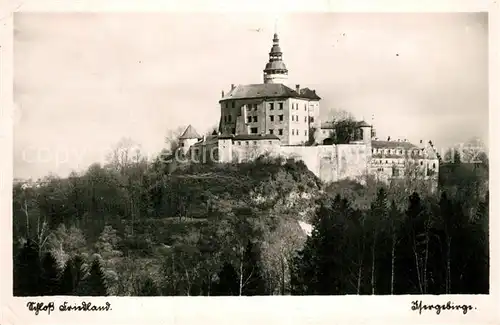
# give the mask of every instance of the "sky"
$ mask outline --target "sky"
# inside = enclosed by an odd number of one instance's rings
[[[63,177],[73,170],[81,171],[94,162],[103,162],[108,152],[123,138],[129,138],[139,144],[145,154],[152,156],[160,151],[170,130],[192,124],[200,134],[218,124],[220,114],[219,101],[222,89],[227,92],[232,84],[262,83],[262,71],[267,63],[276,24],[285,63],[289,71],[289,85],[313,88],[322,99],[320,105],[323,117],[333,110],[344,110],[373,124],[379,138],[405,138],[411,141],[430,140],[440,149],[478,136],[488,146],[488,13],[353,13],[255,14],[175,13],[16,13],[14,17],[14,91],[15,113],[14,138],[14,178],[38,178],[52,173]]]

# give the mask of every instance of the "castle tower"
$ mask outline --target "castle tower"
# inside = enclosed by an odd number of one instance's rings
[[[278,34],[275,32],[273,39],[273,45],[269,54],[269,61],[266,65],[263,76],[265,84],[270,83],[276,83],[283,84],[287,81],[288,77],[288,71],[282,59],[282,54],[283,54],[279,45],[279,41]]]
[[[372,126],[365,122],[366,121],[361,121],[358,126],[362,131],[362,139],[363,143],[364,143],[371,146],[372,134]]]
[[[197,142],[200,137],[200,136],[196,131],[190,124],[179,138],[179,148],[184,154],[188,151],[191,146]]]

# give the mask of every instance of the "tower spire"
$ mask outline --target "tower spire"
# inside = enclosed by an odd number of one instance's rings
[[[284,83],[288,78],[288,71],[282,59],[282,52],[279,43],[279,39],[277,31],[277,18],[275,21],[275,32],[273,38],[273,44],[271,50],[269,54],[269,61],[266,65],[264,71],[264,83]]]

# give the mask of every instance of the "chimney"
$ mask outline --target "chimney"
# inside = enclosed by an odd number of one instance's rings
[[[225,90],[222,90],[221,95],[222,98],[224,98],[224,94],[225,96],[224,91]]]
[[[234,90],[235,86],[234,84],[231,84],[231,90]]]
[[[300,93],[300,85],[298,84],[296,84],[296,92],[299,93]]]
[[[423,140],[420,140],[420,144],[424,143],[423,142]]]
[[[404,139],[404,142],[407,142],[407,139]]]
[[[391,138],[392,137],[388,136],[387,141],[390,141]]]

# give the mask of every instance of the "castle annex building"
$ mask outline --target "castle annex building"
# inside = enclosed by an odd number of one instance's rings
[[[381,179],[388,179],[402,177],[411,170],[420,172],[421,177],[436,179],[438,172],[438,161],[437,156],[430,142],[416,145],[406,141],[380,141],[373,137],[372,126],[363,121],[357,123],[358,132],[356,140],[346,144],[333,144],[327,141],[332,133],[332,125],[320,121],[320,98],[314,89],[287,86],[288,78],[288,70],[283,60],[283,53],[280,47],[278,36],[275,32],[268,60],[263,71],[263,84],[232,85],[228,93],[222,92],[220,103],[219,134],[202,138],[190,125],[179,139],[182,151],[197,161],[235,162],[254,159],[263,154],[278,155],[303,160],[310,170],[324,181],[335,181],[347,178],[357,178],[371,173]]]

